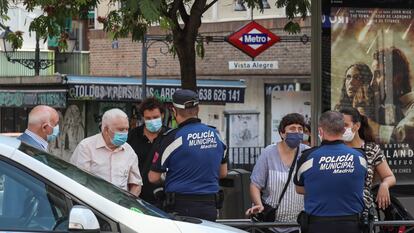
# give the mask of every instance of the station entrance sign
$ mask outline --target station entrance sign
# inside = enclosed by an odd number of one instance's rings
[[[253,58],[257,56],[264,51],[270,47],[274,44],[280,41],[280,38],[267,29],[262,26],[254,21],[252,21],[226,38],[228,42],[248,55]]]

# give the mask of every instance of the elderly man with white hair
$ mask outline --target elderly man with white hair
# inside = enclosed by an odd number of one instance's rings
[[[32,146],[44,151],[48,151],[48,142],[55,140],[59,133],[59,116],[56,110],[50,106],[42,105],[38,105],[31,110],[28,117],[28,126],[24,133],[18,137],[18,139]]]
[[[82,140],[76,148],[70,160],[70,162],[78,167],[94,174],[123,189],[128,191],[136,196],[139,196],[142,184],[142,180],[138,166],[138,157],[130,145],[126,142],[128,135],[129,124],[127,115],[120,109],[114,108],[105,112],[102,118],[102,124],[101,128],[102,132]]]

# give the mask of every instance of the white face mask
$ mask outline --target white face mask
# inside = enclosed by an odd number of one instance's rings
[[[323,140],[323,138],[319,130],[318,135],[318,137],[321,143]]]
[[[346,129],[342,137],[342,138],[345,142],[349,142],[352,141],[355,135],[354,131],[353,133],[351,126],[350,128],[346,128]]]

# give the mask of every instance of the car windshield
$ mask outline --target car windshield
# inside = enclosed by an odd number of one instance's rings
[[[26,144],[21,143],[19,150],[61,173],[98,194],[109,200],[133,211],[157,217],[166,218],[172,218],[170,215],[149,204],[126,191],[100,178],[80,169],[73,165],[55,156],[34,148]]]

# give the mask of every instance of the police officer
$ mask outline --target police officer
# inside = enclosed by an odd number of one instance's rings
[[[322,114],[319,120],[319,136],[322,141],[321,146],[312,148],[303,152],[301,157],[298,161],[297,170],[294,181],[296,185],[297,192],[305,195],[305,211],[300,217],[302,232],[315,233],[360,233],[360,214],[363,210],[364,205],[363,196],[364,183],[366,172],[366,162],[363,152],[349,147],[344,144],[342,140],[342,136],[345,130],[343,115],[339,112],[329,111]]]
[[[198,96],[194,91],[184,89],[176,91],[173,95],[173,113],[176,120],[179,125],[177,129],[168,131],[164,134],[159,147],[154,154],[153,164],[148,177],[150,182],[155,183],[160,182],[163,173],[166,171],[165,184],[167,211],[178,213],[178,215],[195,217],[212,221],[215,221],[217,216],[217,206],[220,204],[218,179],[227,176],[227,159],[225,156],[225,149],[226,147],[215,128],[205,125],[197,118],[199,110],[198,104],[199,104]]]

